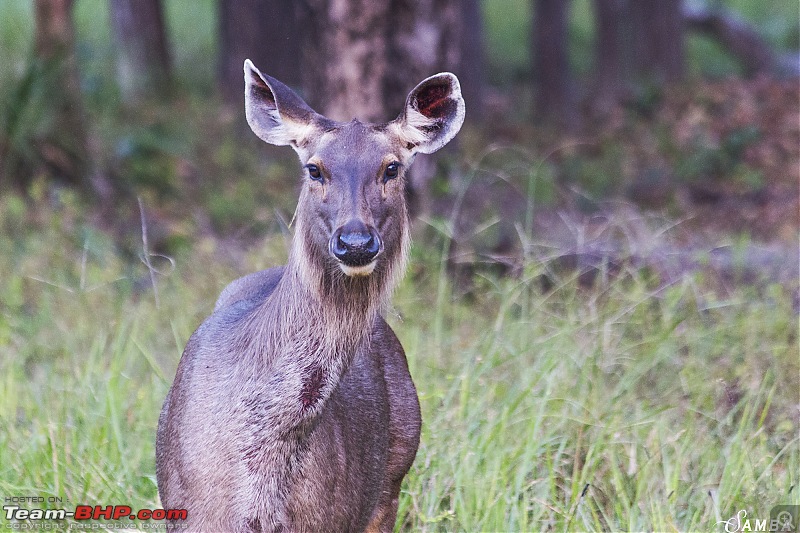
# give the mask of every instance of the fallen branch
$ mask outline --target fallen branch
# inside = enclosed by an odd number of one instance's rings
[[[720,43],[742,66],[747,76],[763,74],[798,75],[798,69],[796,64],[791,64],[778,54],[758,33],[750,24],[728,11],[717,7],[711,8],[692,6],[686,6],[682,12],[687,29],[708,35]]]

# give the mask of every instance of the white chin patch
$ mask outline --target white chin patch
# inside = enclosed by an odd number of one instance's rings
[[[351,277],[366,276],[370,275],[373,271],[377,261],[373,261],[367,265],[361,266],[349,266],[343,263],[339,263],[339,265],[344,274]]]

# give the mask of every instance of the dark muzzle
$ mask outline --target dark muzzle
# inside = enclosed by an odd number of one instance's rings
[[[329,244],[330,251],[337,260],[350,267],[359,267],[364,266],[372,262],[381,250],[382,245],[380,237],[375,229],[357,220],[351,220],[334,232]]]

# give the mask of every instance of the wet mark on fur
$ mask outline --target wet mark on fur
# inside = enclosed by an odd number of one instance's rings
[[[248,520],[247,526],[251,532],[256,533],[260,533],[262,532],[261,521],[257,518],[252,518]]]
[[[300,395],[300,399],[304,410],[310,409],[318,402],[321,397],[321,392],[324,382],[324,371],[318,367],[313,369],[305,379],[303,385]]]

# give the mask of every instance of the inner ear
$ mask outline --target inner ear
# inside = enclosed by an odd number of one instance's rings
[[[263,79],[256,73],[251,70],[249,71],[250,81],[250,90],[254,92],[253,96],[257,97],[260,102],[270,107],[277,109],[277,103],[273,92]]]
[[[244,65],[247,76],[247,89],[252,92],[252,96],[261,104],[273,109],[278,109],[278,103],[275,99],[275,95],[261,76],[261,75],[255,68],[251,62],[247,60]]]
[[[452,88],[451,84],[448,80],[438,81],[432,83],[421,88],[415,96],[417,110],[423,115],[428,118],[440,120],[452,115],[457,105],[456,101],[452,97]]]
[[[425,79],[409,93],[403,113],[389,125],[411,153],[433,153],[449,142],[459,130],[464,120],[465,107],[458,80],[453,74],[444,72]]]

